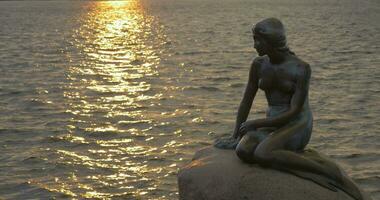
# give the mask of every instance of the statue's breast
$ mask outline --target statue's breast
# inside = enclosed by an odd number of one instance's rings
[[[264,64],[261,69],[259,75],[259,80],[258,84],[259,88],[265,91],[270,89],[273,88],[273,84],[275,77],[275,72],[274,68],[270,66],[265,66]]]
[[[264,59],[260,66],[258,73],[259,78],[258,83],[259,88],[267,92],[276,91],[276,93],[280,92],[286,94],[293,94],[296,89],[296,76],[299,70],[299,63],[295,61],[291,61],[284,63],[280,65],[274,65],[269,62],[269,59]]]
[[[265,91],[271,89],[273,86],[272,80],[270,80],[266,78],[260,78],[259,81],[259,88]]]
[[[278,80],[276,86],[278,89],[285,93],[293,93],[295,92],[296,86],[294,82],[287,80]]]
[[[278,90],[284,93],[294,93],[296,88],[296,86],[294,78],[294,74],[293,70],[283,69],[285,68],[264,67],[261,72],[258,84],[259,88],[263,90],[268,92],[272,90]]]

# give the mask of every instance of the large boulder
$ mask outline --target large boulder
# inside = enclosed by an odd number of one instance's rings
[[[261,167],[257,165],[250,165],[242,162],[236,155],[234,151],[217,149],[213,147],[207,147],[197,152],[191,162],[180,170],[178,175],[179,195],[181,200],[306,200],[354,200],[342,191],[335,192],[325,188],[311,181],[286,173],[271,169]]]

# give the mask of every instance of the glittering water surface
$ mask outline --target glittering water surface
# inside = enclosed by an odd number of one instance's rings
[[[238,105],[247,79],[250,62],[257,55],[253,50],[250,30],[252,23],[266,17],[273,16],[282,19],[287,28],[290,47],[302,58],[310,63],[313,69],[310,98],[315,120],[314,133],[310,145],[335,159],[357,182],[376,199],[380,199],[380,123],[380,89],[380,57],[380,27],[379,22],[380,4],[377,0],[347,1],[255,0],[179,0],[128,0],[124,1],[53,1],[0,1],[0,138],[0,197],[8,199],[47,198],[177,199],[176,176],[178,168],[188,162],[196,150],[212,143],[215,138],[225,134],[231,134]],[[266,104],[261,91],[253,106],[251,118],[263,116]]]

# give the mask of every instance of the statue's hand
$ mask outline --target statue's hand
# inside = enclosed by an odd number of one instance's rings
[[[239,136],[242,137],[250,130],[254,130],[255,128],[255,126],[254,121],[247,121],[243,123],[242,123],[239,129]]]
[[[243,122],[245,123],[242,123],[239,129],[239,137],[243,137],[247,132],[247,122]]]

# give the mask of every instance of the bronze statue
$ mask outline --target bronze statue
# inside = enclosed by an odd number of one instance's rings
[[[363,195],[355,184],[342,171],[335,163],[311,150],[304,150],[311,137],[313,122],[313,117],[309,106],[308,95],[311,70],[309,64],[299,58],[288,48],[283,24],[277,18],[269,18],[261,21],[254,26],[252,30],[253,34],[254,46],[259,56],[251,64],[248,81],[243,98],[240,104],[238,111],[234,133],[231,138],[222,138],[216,141],[215,147],[225,149],[235,149],[237,156],[245,162],[258,164],[290,172],[299,176],[313,181],[332,190],[341,189],[356,199],[363,199]],[[246,121],[256,94],[259,88],[264,91],[268,104],[266,118]]]

